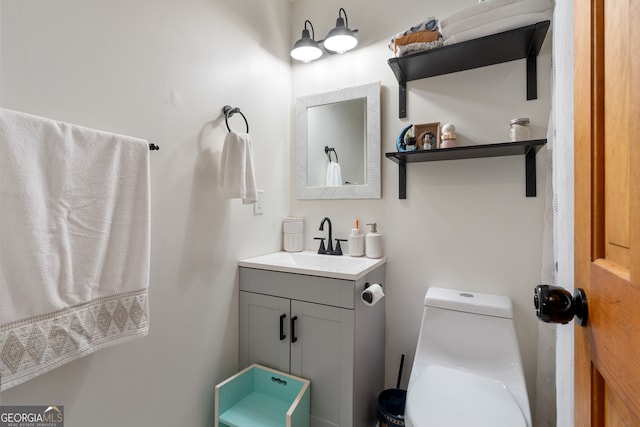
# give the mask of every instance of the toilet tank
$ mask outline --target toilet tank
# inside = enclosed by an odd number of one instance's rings
[[[467,370],[493,377],[507,377],[523,371],[513,317],[513,311],[511,299],[505,296],[432,287],[428,289],[425,299],[425,308],[413,367],[422,367],[434,364]]]

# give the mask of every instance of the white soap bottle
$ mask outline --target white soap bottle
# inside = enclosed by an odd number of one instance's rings
[[[365,234],[360,233],[359,226],[359,222],[357,219],[355,222],[355,228],[351,230],[348,241],[349,245],[349,252],[350,256],[355,257],[359,257],[365,255]]]
[[[377,223],[368,223],[367,225],[371,226],[370,231],[366,235],[365,247],[366,249],[366,257],[371,258],[381,258],[383,254],[382,245],[382,235],[377,232]]]

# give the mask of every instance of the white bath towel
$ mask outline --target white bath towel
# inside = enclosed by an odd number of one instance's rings
[[[444,39],[444,45],[449,45],[506,31],[543,21],[551,19],[553,12],[550,8],[548,11],[529,13],[505,18],[472,28],[449,36]]]
[[[450,25],[466,19],[472,17],[485,13],[490,12],[495,9],[509,4],[513,4],[522,0],[486,0],[488,1],[478,2],[462,9],[445,18],[440,20],[440,27],[445,26],[446,27]]]
[[[330,162],[327,168],[326,178],[325,182],[326,186],[338,186],[342,185],[342,181],[341,170],[339,163],[335,162]]]
[[[149,239],[149,151],[147,141],[111,134],[0,108],[0,392],[61,365],[110,345],[148,334]]]
[[[221,158],[220,173],[220,183],[225,197],[230,199],[237,198],[242,199],[242,204],[252,204],[256,202],[257,198],[257,190],[252,155],[252,146],[250,136],[245,133],[238,133],[232,130],[227,135],[224,142]]]
[[[483,10],[481,6],[494,3],[499,4],[504,0],[495,1],[482,2],[463,10],[475,9],[478,12],[463,19],[459,19],[449,23],[450,19],[444,20],[441,26],[441,33],[446,40],[456,36],[459,40],[461,34],[468,31],[475,31],[480,27],[491,28],[492,24],[495,24],[496,29],[484,35],[500,32],[515,28],[542,20],[549,19],[553,5],[551,0],[520,0],[516,2],[508,3],[495,7],[489,10]],[[519,22],[510,28],[503,24],[510,20]],[[539,18],[536,14],[546,12],[543,18]],[[524,17],[531,17],[528,19],[521,19]],[[519,24],[522,22],[527,22],[524,24]]]

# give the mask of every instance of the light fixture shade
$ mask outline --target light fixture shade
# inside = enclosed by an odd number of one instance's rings
[[[317,43],[310,35],[309,31],[306,27],[307,22],[311,25],[310,21],[305,21],[305,27],[303,30],[301,39],[297,40],[294,44],[293,48],[290,53],[292,58],[307,63],[318,58],[322,55],[322,51]]]
[[[344,20],[340,15],[343,12],[346,19],[347,15],[344,9],[340,7],[339,13],[339,16],[336,22],[336,27],[331,30],[327,35],[324,41],[324,47],[328,50],[336,52],[341,54],[356,47],[358,43],[357,39],[354,35],[354,31],[349,29],[345,24]]]

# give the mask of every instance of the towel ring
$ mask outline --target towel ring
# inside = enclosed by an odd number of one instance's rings
[[[335,148],[326,146],[325,145],[324,150],[326,154],[329,159],[329,162],[332,162],[330,152],[333,152],[335,156],[336,160],[336,163],[339,163],[337,153],[335,150]]]
[[[249,127],[247,119],[237,106],[235,109],[228,105],[227,105],[223,107],[223,111],[225,115],[225,120],[226,126],[229,132],[231,131],[230,127],[228,123],[228,119],[232,117],[236,113],[240,114],[244,120],[245,121],[246,129],[246,133],[249,133]]]

